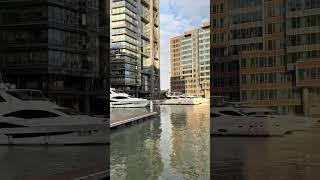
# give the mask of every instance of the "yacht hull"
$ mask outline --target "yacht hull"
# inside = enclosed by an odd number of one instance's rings
[[[150,102],[148,101],[140,101],[138,102],[122,102],[110,103],[110,107],[113,108],[143,108],[148,106]]]
[[[48,127],[43,126],[37,127],[20,128],[16,128],[0,129],[0,145],[70,145],[93,144],[109,144],[109,131],[106,126],[98,125],[81,126],[77,125],[78,126],[46,126]]]
[[[206,103],[210,101],[210,99],[204,98],[198,98],[198,101],[202,103]]]
[[[230,120],[225,119],[223,120],[216,120],[212,118],[211,119],[211,135],[222,136],[282,136],[286,134],[287,133],[287,129],[282,126],[282,124],[276,121],[267,121],[266,119],[244,120],[243,121],[235,120],[230,119]]]
[[[163,105],[197,105],[201,104],[200,102],[195,100],[189,99],[168,99],[161,103]]]

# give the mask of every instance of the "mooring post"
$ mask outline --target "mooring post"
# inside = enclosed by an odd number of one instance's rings
[[[153,102],[154,101],[150,100],[150,112],[153,112]]]

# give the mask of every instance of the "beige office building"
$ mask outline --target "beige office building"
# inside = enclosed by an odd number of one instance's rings
[[[320,13],[320,0],[250,0],[211,0],[211,23],[212,27],[211,50],[213,68],[212,77],[218,79],[212,84],[215,92],[225,96],[228,92],[223,89],[233,83],[225,76],[218,77],[213,74],[218,71],[222,71],[230,73],[238,72],[240,88],[235,89],[240,97],[240,101],[246,102],[259,106],[272,108],[284,113],[319,114],[320,90]],[[237,71],[235,66],[226,66],[214,67],[214,64],[221,64],[221,61],[228,58],[233,60],[235,56],[238,58],[239,64]]]
[[[210,97],[210,23],[204,23],[200,28],[185,32],[185,33],[179,36],[174,37],[170,39],[170,76],[171,92],[180,92],[189,95],[200,97]]]

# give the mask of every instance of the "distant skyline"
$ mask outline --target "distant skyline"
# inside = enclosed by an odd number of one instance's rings
[[[160,66],[161,70],[161,89],[165,90],[170,88],[169,73],[169,42],[170,38],[183,33],[183,32],[199,27],[203,23],[209,21],[210,11],[210,0],[196,0],[198,1],[190,0],[182,0],[184,1],[176,0],[160,0],[160,44],[160,48],[161,56],[160,54],[161,64]]]

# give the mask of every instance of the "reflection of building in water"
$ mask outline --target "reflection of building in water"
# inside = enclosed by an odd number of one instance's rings
[[[309,134],[300,134],[279,138],[231,138],[233,137],[223,138],[216,137],[212,138],[211,147],[211,155],[213,161],[211,161],[211,172],[213,172],[213,179],[218,180],[230,179],[231,178],[236,177],[240,179],[288,179],[293,180],[310,179],[310,180],[319,178],[319,154],[320,144],[318,140],[319,136],[319,129],[317,129],[316,136]]]
[[[181,106],[171,106],[171,116],[170,123],[172,124],[170,132],[171,148],[170,160],[171,166],[175,168],[180,173],[185,175],[184,177],[189,177],[197,178],[195,177],[209,178],[209,164],[210,162],[209,158],[210,150],[209,143],[210,137],[209,128],[210,124],[209,115],[209,105],[203,104],[204,105],[192,106],[186,106],[182,108]],[[203,133],[207,131],[207,134]],[[191,171],[194,174],[190,174]]]
[[[114,172],[110,172],[113,174],[112,178],[117,179],[123,179],[121,177],[125,177],[128,179],[156,179],[160,176],[163,169],[163,164],[161,160],[160,147],[161,125],[161,121],[157,119],[153,119],[139,124],[136,124],[132,127],[125,129],[119,129],[112,133],[111,138],[112,143],[111,148],[111,165],[116,169]],[[121,172],[126,174],[116,174]]]
[[[45,1],[23,0],[19,1],[1,0],[0,5],[0,68],[6,82],[16,84],[18,88],[25,88],[40,89],[48,96],[62,106],[77,108],[82,111],[94,113],[99,107],[104,112],[108,104],[104,100],[104,89],[109,86],[107,83],[109,71],[107,71],[108,61],[109,46],[108,42],[109,38],[109,4],[104,0],[94,0],[88,1],[84,0],[62,1]],[[102,103],[98,105],[95,103]]]
[[[238,148],[234,148],[230,146],[234,143],[223,142],[218,140],[220,139],[211,137],[210,140],[210,179],[219,180],[224,180],[228,179],[233,180],[233,179],[240,180],[247,180],[249,179],[247,175],[246,174],[247,170],[245,169],[244,168],[243,162],[239,161],[238,158],[242,153],[242,151]]]
[[[283,112],[292,112],[308,114],[319,113],[320,107],[313,107],[320,104],[320,24],[318,20],[320,16],[319,1],[301,0],[274,1],[254,0],[247,1],[231,0],[219,1],[221,0],[211,0],[211,50],[212,62],[217,61],[222,57],[239,56],[240,97],[241,101],[249,102],[261,106],[265,106],[273,108]]]

